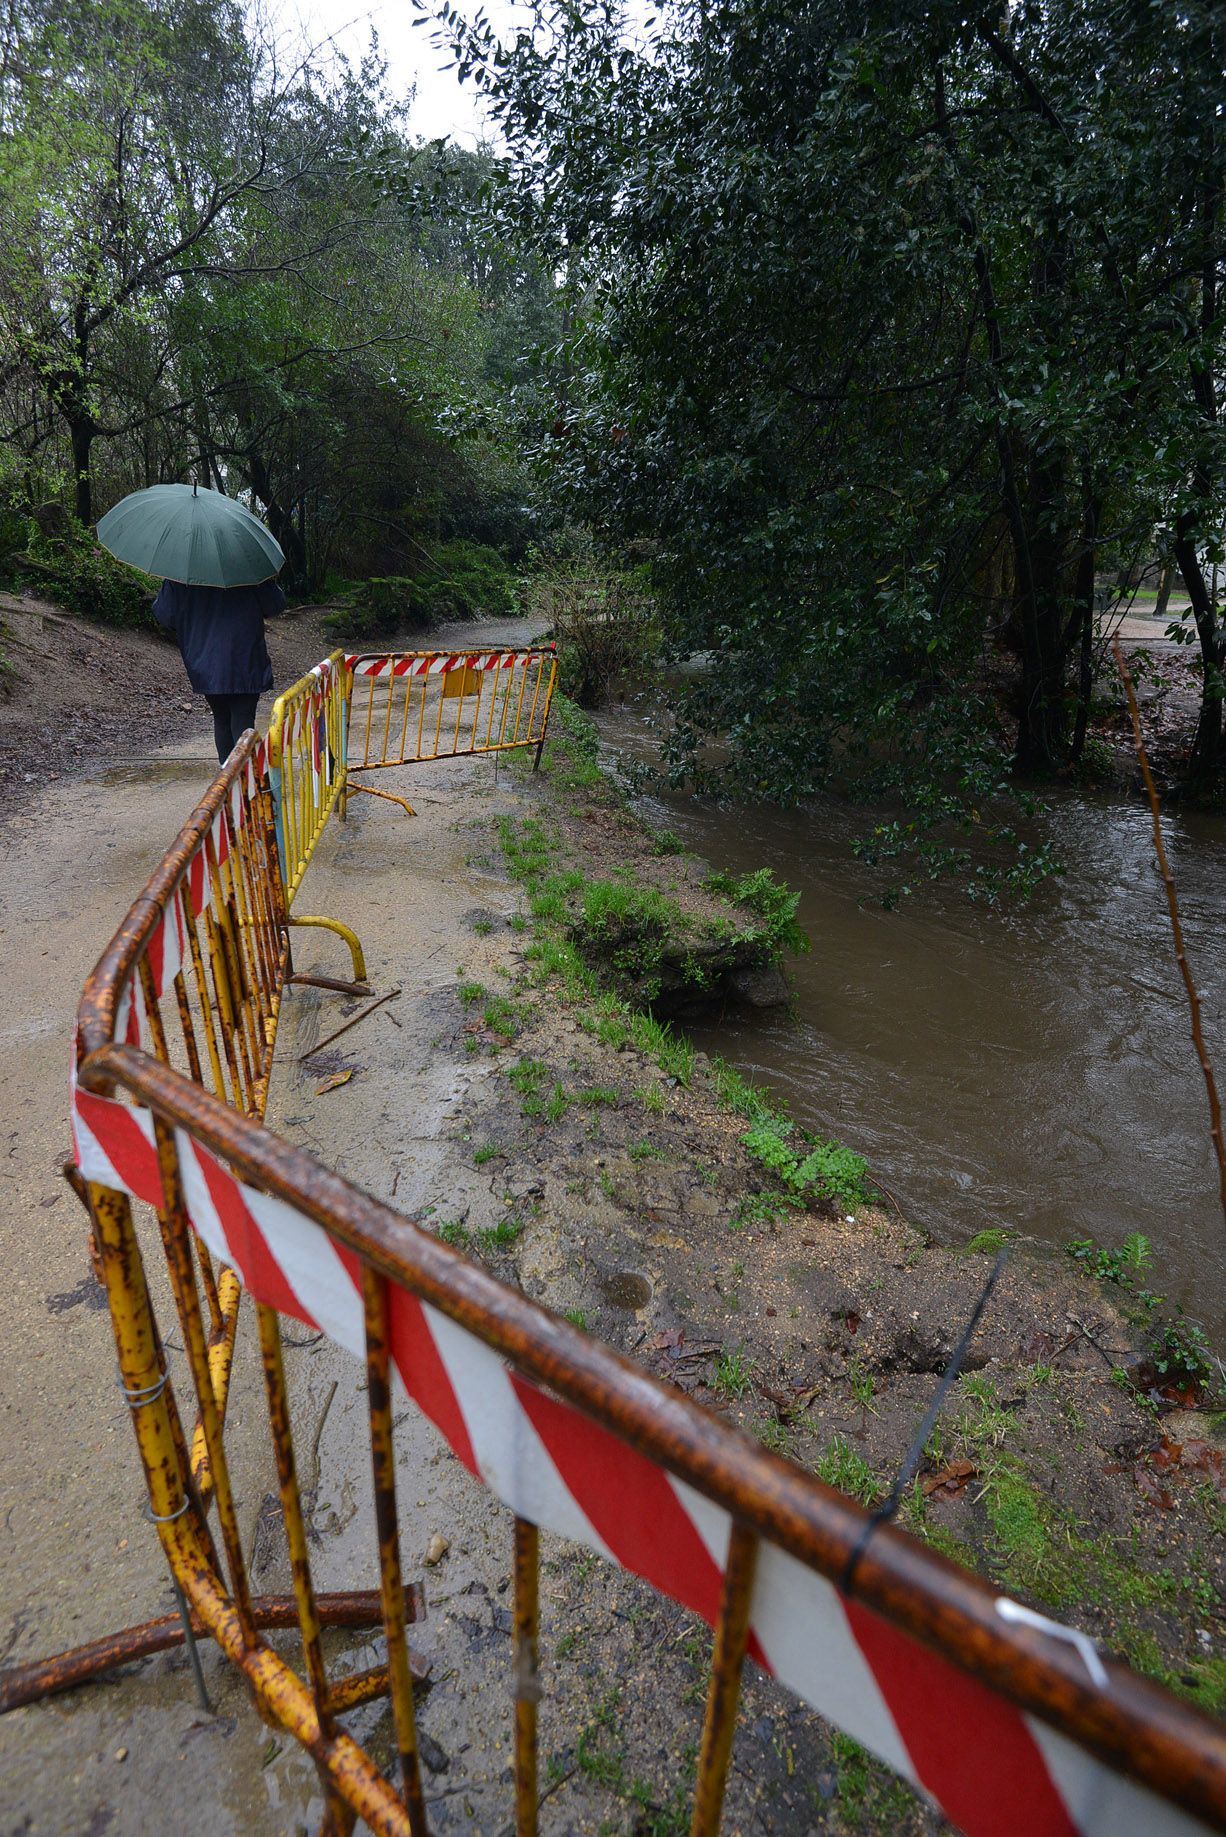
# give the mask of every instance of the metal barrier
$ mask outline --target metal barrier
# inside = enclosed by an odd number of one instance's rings
[[[537,1829],[537,1526],[585,1543],[701,1615],[716,1629],[691,1831],[718,1831],[743,1659],[747,1654],[930,1795],[968,1837],[1038,1832],[1103,1837],[1163,1837],[1226,1825],[1226,1730],[1061,1629],[1022,1609],[890,1525],[874,1530],[864,1509],[766,1450],[545,1310],[158,1061],[113,1038],[115,954],[89,984],[81,1012],[77,1139],[99,1237],[120,1362],[160,1537],[194,1615],[251,1684],[264,1713],[294,1735],[317,1760],[335,1831],[346,1807],[381,1833],[424,1832],[426,1825],[406,1653],[391,1433],[393,1382],[425,1412],[459,1459],[512,1510],[516,1831],[526,1837]],[[237,1270],[256,1302],[306,1671],[301,1678],[258,1637],[239,1550],[224,1578],[188,1485],[128,1199],[153,1204],[179,1268],[187,1270],[190,1230]],[[386,1663],[358,1681],[329,1682],[322,1655],[280,1353],[277,1313],[287,1313],[365,1360]],[[340,1711],[385,1689],[392,1698],[402,1779],[398,1791],[338,1726]],[[198,1355],[191,1370],[202,1396],[208,1384]],[[840,1586],[856,1558],[851,1594]],[[105,1095],[118,1088],[140,1107]]]
[[[359,1815],[379,1834],[427,1831],[405,1630],[415,1604],[401,1577],[392,1440],[393,1385],[414,1401],[465,1465],[512,1511],[508,1561],[514,1577],[515,1828],[524,1837],[537,1830],[538,1526],[583,1543],[704,1617],[716,1630],[690,1829],[717,1832],[746,1655],[920,1788],[970,1837],[1026,1831],[1092,1837],[1163,1837],[1226,1825],[1226,1729],[924,1547],[573,1328],[269,1131],[261,1120],[282,989],[292,972],[260,742],[246,735],[103,955],[80,1004],[73,1095],[74,1139],[154,1522],[183,1605],[184,1636],[208,1635],[245,1677],[265,1718],[292,1734],[316,1761],[326,1802],[324,1833],[340,1837]],[[365,1361],[385,1663],[338,1679],[327,1674],[320,1625],[373,1623],[374,1593],[323,1600],[313,1587],[281,1350],[279,1315],[300,1320]],[[304,1663],[297,1672],[261,1635],[287,1618],[287,1602],[252,1598],[230,1491],[213,1300],[228,1278],[252,1293]],[[189,1450],[153,1307],[131,1210],[133,1198],[155,1209],[200,1420]],[[395,1787],[340,1724],[348,1709],[390,1695],[401,1779]],[[165,1643],[165,1622],[135,1630],[122,1657]],[[170,990],[180,1019],[173,1047],[162,1019]],[[208,1524],[208,1495],[216,1500],[224,1566]],[[49,1687],[84,1673],[68,1654]],[[0,1704],[29,1700],[6,1673]]]
[[[283,992],[294,976],[264,740],[248,732],[235,749],[128,915],[99,969],[107,977],[113,1036],[149,1062],[165,1066],[186,1088],[208,1091],[232,1113],[261,1120],[266,1106]],[[229,1258],[214,1262],[203,1240],[192,1246],[162,1218],[163,1242],[186,1347],[198,1378],[196,1422],[189,1439],[170,1399],[177,1466],[202,1524],[215,1501],[225,1547],[236,1551],[238,1534],[221,1444],[243,1286]],[[7,1710],[193,1636],[194,1623],[172,1569],[180,1608],[179,1622],[160,1620],[125,1630],[90,1647],[3,1674],[0,1708]],[[381,1618],[376,1597],[361,1593],[330,1598],[322,1605],[329,1624],[369,1627]],[[293,1624],[295,1605],[284,1597],[265,1597],[250,1603],[255,1625],[270,1627]],[[105,1250],[99,1214],[92,1207],[91,1261],[104,1280]],[[85,1165],[74,1075],[73,1122],[77,1164]],[[149,1401],[124,1385],[134,1410]],[[88,1197],[75,1177],[72,1185],[88,1203]]]
[[[343,652],[336,651],[279,697],[271,709],[268,739],[269,777],[288,923],[293,926],[331,930],[345,940],[351,955],[355,988],[365,988],[366,969],[360,940],[348,926],[333,918],[292,914],[292,906],[318,841],[334,808],[344,817],[347,779],[346,761],[351,679]],[[314,978],[327,986],[335,986],[330,979]]]
[[[539,765],[557,674],[556,653],[549,648],[477,653],[427,651],[349,656],[354,714],[349,773],[449,757],[534,747]],[[383,796],[392,795],[355,782],[352,787]]]

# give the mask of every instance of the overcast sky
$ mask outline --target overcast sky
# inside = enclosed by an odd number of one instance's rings
[[[454,73],[441,68],[450,61],[449,55],[433,43],[429,25],[413,26],[413,20],[422,17],[408,0],[282,0],[272,1],[284,29],[298,32],[313,44],[331,38],[350,59],[359,58],[368,47],[372,25],[378,35],[380,50],[388,63],[388,85],[397,99],[416,89],[409,131],[425,139],[448,137],[470,148],[491,137],[472,84],[459,85]],[[530,19],[530,9],[501,0],[484,0],[485,15],[500,34],[509,34],[516,22]]]

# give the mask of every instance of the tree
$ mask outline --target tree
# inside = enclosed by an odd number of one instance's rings
[[[687,0],[671,8],[649,49],[630,43],[616,8],[591,3],[538,6],[535,29],[501,46],[488,27],[441,8],[441,26],[488,97],[513,152],[503,207],[567,278],[574,330],[557,372],[558,411],[540,457],[563,494],[617,540],[655,541],[654,577],[675,648],[712,652],[725,666],[681,698],[673,744],[678,769],[694,772],[711,735],[724,736],[740,784],[790,798],[832,782],[905,790],[921,835],[957,815],[973,826],[1010,756],[1017,774],[1051,776],[1077,758],[1095,675],[1095,576],[1172,526],[1183,557],[1204,546],[1222,473],[1211,384],[1222,341],[1214,288],[1221,257],[1222,63],[1209,4],[1174,11],[1111,0],[969,14],[944,0],[906,9],[818,0]],[[1207,686],[1220,670],[1217,634],[1205,627]]]

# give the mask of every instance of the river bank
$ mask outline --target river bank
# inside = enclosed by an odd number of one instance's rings
[[[528,895],[533,940],[504,989],[514,1008],[505,1037],[490,1029],[484,990],[471,992],[473,1050],[497,1059],[507,1082],[489,1080],[466,1106],[463,1131],[475,1162],[517,1199],[512,1229],[476,1244],[502,1272],[835,1485],[875,1501],[887,1491],[1006,1234],[985,1232],[960,1251],[934,1243],[885,1200],[867,1198],[872,1176],[837,1167],[833,1182],[794,1180],[812,1145],[774,1121],[780,1155],[769,1147],[773,1104],[679,1035],[645,1035],[574,941],[583,886],[631,858],[634,883],[671,897],[679,882],[676,843],[647,829],[596,765],[592,737],[581,717],[549,742],[540,786],[526,785],[530,814],[498,829],[497,844]],[[1209,1709],[1226,1704],[1223,1447],[1219,1371],[1200,1339],[1150,1300],[1143,1245],[1134,1256],[1044,1256],[1016,1247],[901,1509],[907,1527],[1039,1607],[1070,1620]],[[473,1237],[462,1219],[440,1226],[461,1243]]]

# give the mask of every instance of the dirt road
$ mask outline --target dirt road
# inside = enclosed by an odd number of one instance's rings
[[[0,1333],[6,1350],[0,1459],[0,1652],[7,1664],[45,1655],[174,1608],[156,1535],[141,1515],[144,1493],[125,1407],[117,1389],[109,1317],[86,1260],[84,1216],[57,1173],[69,1146],[65,1082],[73,1015],[84,976],[212,774],[206,723],[185,712],[182,739],[122,765],[98,765],[42,785],[0,838],[0,934],[6,969],[0,1085],[5,1157]],[[303,904],[350,919],[361,931],[377,988],[403,987],[401,997],[344,1040],[358,1072],[347,1088],[316,1097],[328,1056],[302,1066],[298,1058],[353,1007],[337,994],[295,990],[285,1006],[269,1119],[369,1189],[408,1211],[455,1187],[446,1172],[448,1114],[483,1068],[463,1053],[453,992],[462,955],[477,974],[490,944],[465,927],[474,912],[509,911],[515,899],[505,883],[466,867],[464,821],[509,794],[488,761],[426,768],[413,782],[416,823],[390,804],[354,797],[347,829],[333,825],[312,868]],[[199,1711],[182,1654],[150,1661],[119,1680],[13,1714],[0,1723],[0,1831],[97,1837],[169,1829],[168,1807],[191,1810],[193,1829],[217,1833],[313,1829],[320,1809],[312,1771],[288,1740],[269,1736],[212,1652],[204,1655],[216,1716]],[[321,1586],[375,1585],[358,1369],[320,1342],[297,1345],[287,1334]],[[439,1597],[469,1589],[488,1602],[505,1572],[505,1551],[490,1544],[483,1496],[457,1478],[418,1425],[399,1428],[404,1506],[421,1508],[405,1539],[414,1560],[439,1528],[452,1544]],[[250,1321],[241,1332],[229,1442],[255,1583],[263,1591],[288,1586]],[[345,973],[343,947],[325,934],[307,934],[299,964]],[[480,1797],[484,1762],[460,1794],[445,1780],[436,1822]],[[469,1202],[495,1222],[498,1204],[486,1179]],[[159,1296],[161,1256],[146,1257]],[[416,1646],[443,1629],[437,1616]]]

